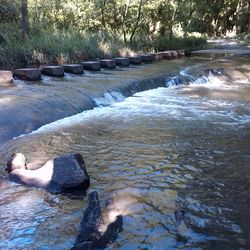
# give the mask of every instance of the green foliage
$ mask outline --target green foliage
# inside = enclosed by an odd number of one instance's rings
[[[203,48],[207,46],[207,41],[205,37],[199,37],[192,35],[184,38],[176,37],[170,39],[161,36],[157,38],[154,45],[156,47],[154,47],[156,51],[162,51],[172,49],[180,49],[184,48],[189,49],[199,49]]]
[[[47,29],[39,30],[39,27],[33,27],[31,30],[29,39],[20,39],[21,33],[19,25],[12,23],[8,25],[6,24],[0,26],[0,31],[5,35],[6,43],[4,44],[0,44],[0,68],[6,67],[11,68],[30,65],[49,64],[58,64],[79,62],[83,60],[104,57],[109,57],[119,55],[123,48],[125,47],[122,41],[118,39],[111,39],[108,41],[104,42],[100,34],[96,34],[76,31],[71,29],[65,30],[59,30]],[[11,30],[11,32],[3,32],[7,30]]]
[[[21,0],[10,1],[6,0],[0,0],[0,62],[3,66],[5,61],[8,66],[18,62],[25,64],[76,61],[86,58],[107,57],[121,53],[127,53],[131,50],[144,51],[185,48],[199,48],[206,45],[204,36],[225,36],[229,32],[249,34],[250,28],[250,3],[246,0],[157,0],[72,0],[28,0],[28,12],[30,28],[29,38],[25,40],[21,39]],[[204,37],[189,36],[190,32],[200,32]]]
[[[20,20],[20,5],[21,1],[13,0],[12,1],[6,0],[0,0],[0,19],[2,23],[5,22],[11,22]]]

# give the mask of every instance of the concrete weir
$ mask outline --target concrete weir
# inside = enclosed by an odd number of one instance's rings
[[[55,80],[51,78],[30,84],[31,80],[39,80],[41,77],[41,70],[32,68],[23,69],[19,69],[14,72],[15,76],[25,81],[23,82],[18,81],[10,87],[1,88],[0,95],[0,142],[4,141],[35,130],[44,125],[65,117],[71,116],[86,110],[92,109],[104,102],[108,105],[116,101],[122,100],[138,92],[158,87],[165,87],[167,78],[171,75],[179,72],[179,70],[190,63],[185,60],[179,61],[163,61],[152,64],[145,63],[146,57],[153,61],[154,57],[151,55],[148,57],[144,56],[144,63],[142,64],[142,56],[133,56],[129,58],[117,58],[112,60],[108,59],[102,60],[102,64],[112,66],[114,61],[118,65],[128,65],[128,61],[132,64],[138,65],[143,64],[141,67],[125,67],[118,70],[108,71],[105,69],[100,70],[101,61],[89,61],[81,63],[80,68],[78,65],[48,66],[43,67],[42,74],[59,77]],[[84,77],[78,76],[73,76],[69,78],[63,78],[64,70],[70,72],[78,73],[82,67],[87,70],[97,72],[88,72]],[[0,86],[11,81],[12,75],[10,71],[6,73],[2,71],[0,74]]]
[[[64,75],[64,68],[61,66],[46,66],[42,68],[42,74],[49,76],[58,77],[63,77]]]
[[[93,71],[100,71],[101,65],[100,67],[100,62],[98,61],[85,61],[80,63],[83,65],[84,70]]]
[[[12,84],[13,82],[13,76],[11,71],[1,70],[0,71],[0,86],[8,86]]]
[[[79,75],[84,73],[83,70],[83,65],[79,64],[65,64],[63,65],[62,65],[64,69],[64,71],[68,73],[77,74]]]
[[[30,81],[37,81],[41,79],[41,70],[36,68],[21,68],[23,69],[18,69],[14,71],[14,76],[18,78],[18,79]]]

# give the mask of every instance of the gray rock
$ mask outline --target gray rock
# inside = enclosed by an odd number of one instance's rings
[[[134,65],[138,65],[142,63],[142,57],[140,56],[130,56],[129,59],[129,63]]]
[[[0,86],[7,86],[12,84],[13,82],[13,76],[11,71],[1,70],[0,71]]]
[[[86,70],[93,71],[100,71],[100,62],[98,61],[84,61],[86,62],[81,62],[81,65],[82,63],[84,69]]]
[[[33,81],[37,81],[41,79],[41,70],[36,68],[21,68],[23,69],[19,69],[15,70],[14,75],[16,77],[22,80]]]
[[[67,154],[48,161],[41,167],[37,169],[33,170],[26,169],[21,168],[15,169],[9,173],[9,178],[13,181],[22,184],[30,186],[39,187],[43,188],[51,192],[61,192],[70,189],[82,186],[86,190],[90,184],[89,176],[87,172],[83,158],[80,154]]]
[[[62,65],[64,69],[65,72],[75,74],[79,74],[79,75],[84,73],[83,70],[83,65],[79,64],[65,64],[63,65]]]
[[[116,65],[119,66],[120,66],[124,67],[129,66],[129,58],[118,57],[113,59],[116,61]]]
[[[100,59],[100,64],[102,68],[112,69],[116,68],[116,61],[112,59],[102,59],[101,61]]]
[[[64,75],[64,68],[61,66],[44,66],[42,69],[42,74],[49,76],[58,77],[63,77]]]

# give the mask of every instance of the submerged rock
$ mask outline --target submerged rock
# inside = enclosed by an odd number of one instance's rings
[[[89,193],[88,200],[88,205],[84,212],[84,214],[80,226],[79,232],[76,241],[72,250],[102,249],[106,248],[108,244],[114,241],[118,237],[118,233],[122,230],[122,217],[118,215],[114,220],[108,220],[105,218],[110,218],[108,217],[105,210],[103,215],[102,213],[98,197],[98,193],[96,191]]]
[[[90,184],[89,176],[87,172],[83,158],[80,154],[68,154],[61,156],[55,158],[46,162],[43,166],[37,169],[33,170],[27,169],[24,155],[20,153],[12,155],[11,159],[7,162],[7,170],[9,173],[9,178],[13,181],[22,184],[35,187],[40,187],[45,189],[51,192],[60,192],[77,187],[81,187],[86,190]]]

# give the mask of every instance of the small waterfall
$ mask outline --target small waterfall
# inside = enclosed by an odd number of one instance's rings
[[[166,80],[165,85],[166,83],[166,87],[170,87],[175,86],[182,84],[182,85],[197,84],[203,84],[208,82],[211,81],[211,78],[222,76],[224,72],[224,69],[208,69],[204,71],[204,75],[203,75],[196,77],[188,73],[188,72],[191,68],[189,67],[185,69],[181,71],[180,71],[179,75],[174,76]]]
[[[100,97],[94,98],[94,102],[95,102],[97,106],[108,106],[116,102],[121,102],[126,98],[122,93],[115,91],[109,91],[111,92],[106,92],[103,94],[105,95]]]

